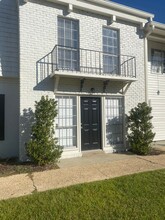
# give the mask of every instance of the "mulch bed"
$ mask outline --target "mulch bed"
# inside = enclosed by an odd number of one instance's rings
[[[163,154],[165,154],[165,150],[162,150],[158,148],[152,148],[151,152],[150,153],[151,156]]]
[[[59,167],[55,164],[56,165],[39,166],[36,165],[30,162],[22,163],[19,162],[14,158],[10,159],[5,159],[5,160],[0,159],[0,177],[2,177],[12,175],[24,173],[41,172],[47,170],[58,169]]]

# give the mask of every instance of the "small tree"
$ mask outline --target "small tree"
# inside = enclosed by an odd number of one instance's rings
[[[130,116],[128,116],[128,128],[130,132],[128,135],[128,138],[129,144],[133,152],[134,152],[141,155],[146,155],[150,153],[151,147],[151,142],[152,142],[155,135],[152,131],[153,125],[152,127],[151,119],[153,118],[151,115],[152,108],[147,105],[147,103],[143,102],[144,103],[139,103],[136,108],[131,109],[130,114]]]
[[[36,164],[40,165],[44,165],[52,163],[56,163],[60,157],[62,152],[62,148],[57,144],[57,140],[54,136],[54,120],[57,115],[57,102],[53,99],[49,99],[47,95],[46,97],[42,96],[40,101],[39,102],[35,101],[35,122],[33,126],[32,127],[31,139],[27,144],[26,151],[27,149],[27,154]]]

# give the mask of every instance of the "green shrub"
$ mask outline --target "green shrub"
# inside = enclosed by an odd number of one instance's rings
[[[133,152],[138,154],[141,155],[146,155],[150,153],[151,147],[151,142],[152,142],[155,135],[152,131],[153,125],[152,127],[151,119],[153,118],[151,115],[152,108],[147,105],[147,103],[143,102],[144,103],[139,103],[136,108],[131,109],[130,114],[128,117],[128,128],[130,133],[128,133],[128,141],[131,148]]]
[[[32,127],[31,139],[27,144],[26,148],[27,152],[27,155],[31,158],[33,162],[39,165],[44,165],[58,162],[62,152],[62,148],[57,144],[57,140],[54,136],[54,120],[57,115],[57,102],[53,99],[49,99],[46,95],[46,97],[42,96],[40,101],[39,102],[35,101],[35,122]]]

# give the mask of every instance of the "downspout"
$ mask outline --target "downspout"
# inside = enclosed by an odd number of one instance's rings
[[[18,69],[19,67],[18,71],[19,73],[18,72],[19,84],[19,121],[18,124],[19,122],[18,136],[19,134],[18,139],[18,156],[20,161],[20,136],[21,132],[20,125],[20,23],[19,8],[19,0],[14,1],[16,2],[17,10],[17,23],[18,27],[17,25],[18,31],[18,54],[19,64],[17,65],[19,65]]]
[[[149,35],[153,32],[155,27],[154,25],[150,24],[149,29],[148,31],[147,29],[147,31],[144,38],[144,63],[145,79],[145,102],[148,103],[148,39]],[[147,25],[148,27],[148,24]]]

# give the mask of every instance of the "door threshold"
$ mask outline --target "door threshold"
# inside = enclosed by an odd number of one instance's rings
[[[91,155],[98,154],[102,153],[100,154],[104,154],[104,151],[101,149],[97,149],[93,150],[89,150],[83,151],[80,153],[82,153],[82,157],[85,156],[89,155],[90,156]]]

